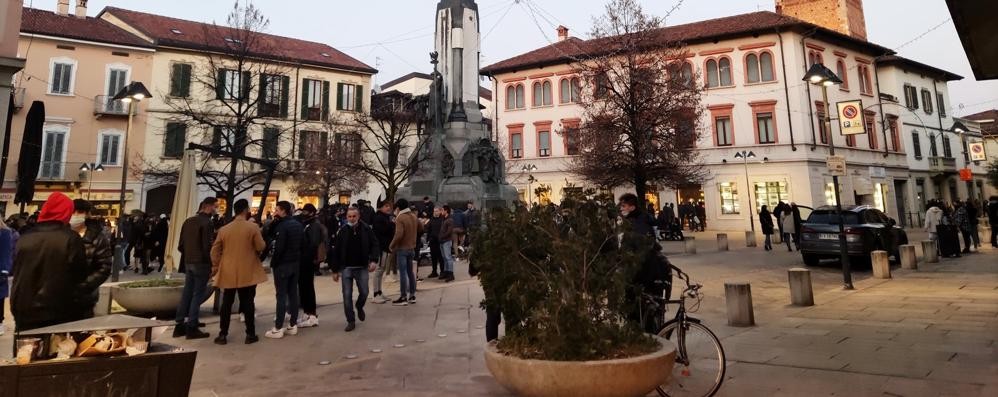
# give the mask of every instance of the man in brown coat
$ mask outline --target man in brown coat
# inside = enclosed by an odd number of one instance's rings
[[[400,282],[401,296],[392,303],[397,306],[404,306],[415,303],[416,278],[412,266],[415,256],[416,240],[420,225],[415,213],[409,208],[409,201],[400,198],[396,203],[396,209],[398,213],[396,219],[394,236],[389,246],[390,250],[396,255]]]
[[[244,198],[235,202],[233,206],[235,217],[230,223],[220,229],[211,250],[212,272],[215,287],[224,290],[223,295],[220,320],[220,334],[215,340],[215,344],[226,345],[232,306],[237,293],[240,301],[240,309],[245,318],[246,336],[245,344],[256,343],[259,339],[255,332],[254,303],[257,285],[266,281],[267,277],[259,256],[266,246],[259,227],[248,220],[249,216],[249,204]]]

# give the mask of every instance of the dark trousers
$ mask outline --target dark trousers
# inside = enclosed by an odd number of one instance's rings
[[[342,291],[344,311],[348,323],[355,323],[355,315],[354,306],[358,310],[362,310],[365,306],[369,291],[369,273],[367,268],[361,267],[348,267],[342,270]],[[355,283],[359,291],[359,295],[355,304],[353,301],[353,290]]]
[[[441,272],[443,268],[444,261],[441,249],[439,239],[431,239],[427,241],[430,246],[431,257],[432,271],[434,273],[438,273],[438,265]]]
[[[141,266],[141,270],[143,274],[147,274],[152,271],[149,267],[149,263],[150,249],[143,247],[135,250],[135,256],[139,258]],[[139,269],[137,267],[136,271],[137,273]]]
[[[182,294],[182,299],[180,304],[177,309],[175,321],[179,325],[185,323],[188,330],[198,329],[200,306],[207,287],[209,277],[207,274],[203,275],[198,275],[192,270],[185,273],[185,282]]]
[[[966,230],[961,228],[960,230],[963,238],[964,243],[964,247],[963,252],[970,252],[970,250],[973,245],[973,241],[972,234],[971,230]]]
[[[991,225],[991,238],[990,238],[992,246],[997,247],[998,247],[998,223],[992,222]]]
[[[4,315],[5,311],[4,308],[5,298],[0,298],[0,324],[2,324],[4,320]]]
[[[310,315],[315,315],[317,308],[316,295],[314,282],[315,276],[315,266],[312,259],[303,259],[299,268],[299,275],[297,280],[300,299],[300,306],[304,313]]]
[[[499,327],[502,319],[501,310],[497,309],[491,309],[487,307],[486,310],[486,321],[485,330],[487,343],[498,339]]]
[[[234,300],[237,294],[240,302],[239,311],[244,315],[245,319],[246,334],[255,336],[255,305],[256,285],[235,289],[227,289],[223,291],[222,306],[220,316],[220,336],[227,336],[228,334]]]
[[[131,265],[131,254],[134,247],[134,244],[126,242],[124,248],[123,254],[125,266],[127,267]]]
[[[276,308],[275,329],[283,329],[286,314],[290,315],[290,326],[297,326],[300,302],[298,288],[299,270],[296,264],[282,264],[273,270],[276,292]]]

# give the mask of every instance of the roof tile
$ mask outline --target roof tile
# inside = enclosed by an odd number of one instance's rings
[[[20,31],[24,33],[38,34],[66,38],[111,44],[124,45],[140,47],[151,47],[151,44],[132,34],[102,19],[90,17],[80,18],[73,15],[59,15],[54,12],[24,7],[23,11]]]

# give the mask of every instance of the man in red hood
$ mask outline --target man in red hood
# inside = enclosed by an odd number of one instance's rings
[[[19,239],[13,265],[14,278],[11,299],[11,308],[16,324],[16,331],[29,330],[93,317],[94,291],[104,280],[97,280],[108,275],[92,268],[86,259],[84,242],[79,234],[71,230],[69,223],[74,211],[74,203],[62,193],[57,192],[52,194],[42,207],[37,225]]]

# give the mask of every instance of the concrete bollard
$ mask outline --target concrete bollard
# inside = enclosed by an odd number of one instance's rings
[[[717,239],[718,251],[729,251],[728,237],[727,234],[722,233],[718,233],[720,234],[717,234]]]
[[[917,270],[917,261],[915,245],[907,244],[899,247],[899,253],[900,257],[899,260],[903,269]]]
[[[925,263],[939,263],[939,256],[937,248],[937,242],[932,240],[924,240],[922,242],[923,254]]]
[[[814,302],[813,293],[810,270],[805,268],[791,268],[788,272],[788,276],[791,295],[791,303],[796,306],[813,306]]]
[[[685,242],[684,240],[685,248],[685,253],[688,254],[696,254],[697,252],[695,237],[693,236],[688,236],[690,237],[685,237]]]
[[[112,285],[101,285],[99,288],[99,294],[97,303],[94,309],[94,316],[106,316],[111,313],[112,301]]]
[[[891,274],[888,253],[885,251],[878,250],[871,253],[872,269],[874,278],[883,279],[891,279]]]
[[[746,247],[752,248],[757,246],[756,234],[755,231],[745,231],[746,245]]]
[[[782,240],[782,234],[781,232],[780,234],[778,230],[774,230],[774,233],[771,238],[771,242],[775,245],[779,245],[783,243]]]
[[[755,326],[750,284],[746,282],[725,282],[725,296],[728,321],[728,325],[739,327]]]

